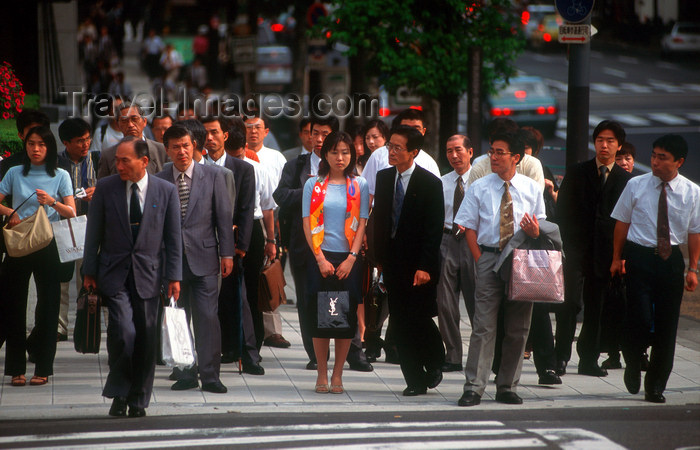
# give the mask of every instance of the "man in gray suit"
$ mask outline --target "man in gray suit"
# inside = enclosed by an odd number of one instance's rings
[[[107,334],[109,372],[102,395],[113,400],[109,415],[126,417],[128,404],[130,417],[143,417],[151,396],[156,361],[157,309],[162,278],[168,281],[168,295],[178,299],[182,272],[182,245],[178,196],[177,190],[173,185],[146,173],[149,160],[148,145],[136,137],[128,136],[118,144],[115,157],[118,174],[98,180],[89,211],[83,263],[84,288],[98,290],[105,297],[109,315]]]
[[[169,155],[173,162],[172,167],[155,175],[177,186],[180,200],[183,253],[183,277],[180,303],[187,311],[193,322],[199,374],[202,384],[202,390],[215,393],[226,393],[227,389],[219,379],[221,352],[221,334],[218,317],[218,276],[227,277],[232,272],[234,249],[231,203],[224,178],[224,172],[217,168],[195,163],[193,159],[194,145],[191,132],[185,126],[175,125],[165,132],[163,139]],[[197,368],[193,367],[184,371],[180,379],[172,386],[172,390],[184,390],[198,387]]]
[[[137,103],[121,103],[117,119],[118,125],[124,136],[133,136],[142,140],[147,143],[149,154],[149,161],[147,169],[149,174],[155,174],[162,170],[163,165],[168,159],[163,144],[154,141],[146,138],[143,133],[148,121],[144,116],[142,108]],[[99,168],[97,175],[98,179],[117,173],[116,161],[115,158],[117,145],[104,149],[101,153]]]

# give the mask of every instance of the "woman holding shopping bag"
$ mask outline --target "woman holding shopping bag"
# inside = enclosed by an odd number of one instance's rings
[[[7,335],[6,345],[5,375],[12,376],[12,386],[24,386],[26,382],[26,317],[29,276],[34,275],[37,291],[35,334],[37,339],[33,355],[36,363],[34,375],[30,381],[30,385],[42,385],[48,383],[48,377],[53,374],[53,364],[56,348],[56,333],[60,300],[59,259],[55,243],[52,239],[48,245],[24,256],[15,257],[8,255],[2,263],[0,283],[4,290],[0,303],[3,325]],[[49,221],[58,221],[60,216],[75,217],[75,206],[69,173],[57,167],[57,148],[55,138],[48,127],[35,127],[28,132],[24,143],[25,151],[23,164],[10,169],[0,183],[0,202],[8,195],[12,195],[12,208],[0,205],[0,214],[10,217],[6,227],[11,229],[25,219],[35,215],[40,220],[38,209],[43,208]],[[6,240],[6,244],[9,248],[13,243]]]
[[[307,291],[309,296],[310,323],[316,324],[313,330],[313,343],[318,366],[315,392],[340,394],[344,392],[342,381],[342,371],[357,324],[357,307],[361,292],[360,265],[356,263],[365,231],[369,208],[369,194],[366,182],[363,178],[355,176],[356,154],[352,139],[346,132],[333,132],[325,139],[321,152],[318,176],[310,178],[304,186],[302,210],[304,231],[307,242],[313,252],[316,264],[309,264]],[[335,339],[335,358],[330,388],[328,384],[327,359],[331,338]]]

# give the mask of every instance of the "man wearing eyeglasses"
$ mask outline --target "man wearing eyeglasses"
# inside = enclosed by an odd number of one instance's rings
[[[465,373],[466,381],[463,394],[458,402],[458,406],[474,406],[479,404],[486,387],[494,356],[499,309],[503,308],[505,338],[501,346],[501,363],[498,370],[496,402],[508,404],[521,404],[522,400],[516,393],[522,367],[523,355],[531,321],[532,303],[505,301],[506,284],[494,269],[506,245],[516,232],[521,229],[531,238],[539,237],[539,219],[546,219],[542,190],[534,180],[516,172],[516,167],[524,155],[524,146],[516,133],[502,130],[494,133],[489,154],[492,173],[474,182],[469,188],[453,223],[465,228],[465,238],[476,263],[475,310]]]
[[[142,139],[147,143],[150,158],[146,169],[148,173],[155,174],[161,171],[164,163],[170,161],[162,144],[146,138],[143,133],[147,124],[147,120],[140,105],[133,103],[122,103],[117,116],[117,124],[124,136],[133,136]],[[116,145],[102,151],[98,173],[98,179],[117,173],[115,158],[117,147]]]
[[[413,127],[403,125],[395,128],[386,146],[389,154],[388,159],[392,167],[379,171],[377,177],[373,224],[374,230],[375,258],[384,275],[384,281],[387,288],[389,308],[395,335],[399,361],[407,386],[403,392],[403,396],[414,396],[426,394],[428,388],[435,388],[441,382],[445,353],[440,333],[433,319],[437,314],[437,284],[440,273],[440,246],[444,221],[442,181],[414,161],[423,143],[423,135]]]

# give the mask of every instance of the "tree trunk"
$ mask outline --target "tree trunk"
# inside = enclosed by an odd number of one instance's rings
[[[467,113],[468,117],[467,126],[467,135],[471,141],[474,151],[473,156],[475,157],[481,154],[482,106],[481,98],[482,82],[482,76],[481,71],[483,62],[482,57],[482,49],[479,47],[472,47],[469,52],[469,67],[467,105]]]
[[[432,99],[431,97],[423,96],[422,103],[422,110],[427,124],[424,144],[422,149],[437,161],[438,150],[439,146],[439,105],[437,101]]]
[[[454,95],[443,95],[440,99],[439,130],[439,145],[437,153],[438,157],[437,161],[442,173],[445,173],[450,166],[446,156],[446,143],[449,138],[457,132],[458,120],[458,109],[459,97]]]
[[[295,30],[294,45],[292,49],[294,58],[292,65],[293,69],[292,92],[298,95],[303,100],[305,84],[306,70],[308,55],[308,50],[306,33],[307,29],[306,14],[306,9],[297,4],[294,10],[294,18],[296,22]]]
[[[357,94],[364,94],[369,92],[367,72],[366,69],[366,62],[367,58],[364,50],[360,50],[357,54],[349,58],[350,92],[347,93],[353,101],[352,108],[353,114],[350,115],[348,121],[345,125],[345,130],[351,130],[354,126],[363,124],[363,122],[370,119],[368,116],[360,117],[359,114],[361,110],[359,103],[360,98]],[[365,106],[367,116],[370,111],[370,106]]]

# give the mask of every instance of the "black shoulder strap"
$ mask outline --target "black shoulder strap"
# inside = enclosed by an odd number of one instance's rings
[[[101,126],[101,137],[100,141],[101,143],[105,141],[104,140],[107,128],[109,125],[109,123],[106,123]]]
[[[13,210],[11,214],[7,216],[7,220],[9,221],[9,218],[17,212],[32,196],[36,195],[36,192],[34,192],[24,200],[18,207]]]

